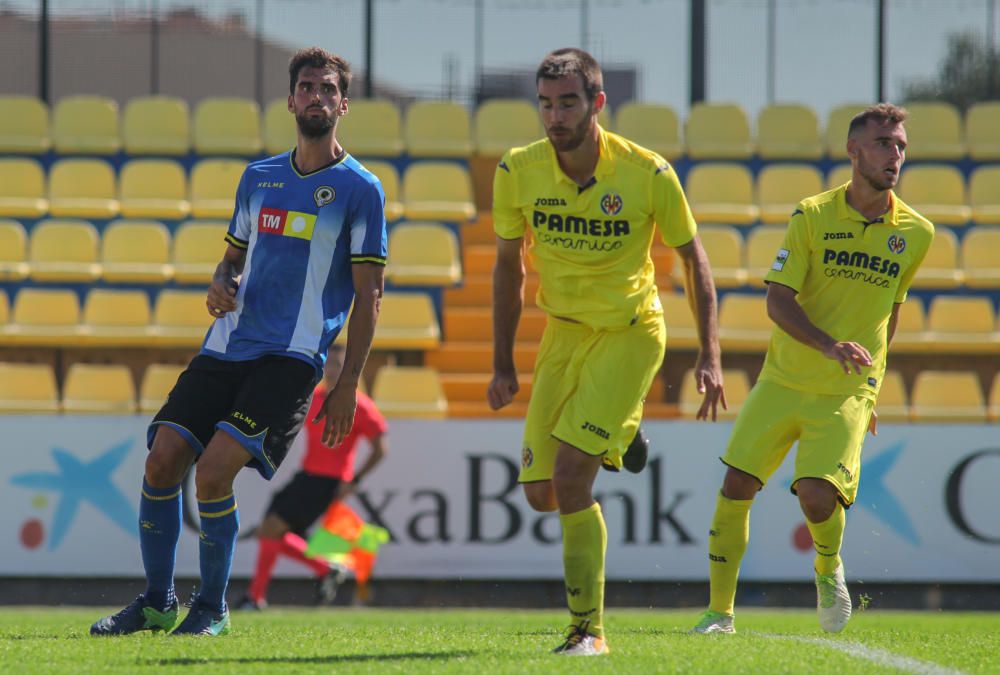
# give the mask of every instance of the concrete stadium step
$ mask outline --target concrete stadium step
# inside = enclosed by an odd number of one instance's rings
[[[445,314],[453,307],[481,307],[490,308],[492,304],[492,275],[481,275],[468,275],[464,278],[462,286],[455,288],[446,288],[444,294]],[[525,307],[535,307],[535,296],[538,286],[538,276],[530,273],[525,279]]]
[[[462,402],[480,403],[486,401],[486,392],[493,375],[489,373],[443,373],[441,377],[441,382],[449,403]],[[532,386],[532,377],[530,373],[526,375],[519,373],[518,379],[520,389],[516,397],[519,400],[527,401],[531,394]]]
[[[448,341],[492,341],[493,337],[492,310],[488,307],[448,307],[443,314],[444,324],[444,338]],[[518,339],[532,341],[537,341],[541,339],[547,320],[546,314],[535,308],[525,308],[522,312],[517,333]]]
[[[643,420],[660,419],[674,419],[681,416],[679,408],[676,404],[662,403],[651,403],[647,401],[644,406],[643,415]]]
[[[446,341],[438,350],[425,352],[425,365],[434,367],[441,373],[492,373],[493,363],[493,342],[454,342]],[[538,343],[517,341],[514,352],[515,366],[520,374],[528,374],[533,372],[534,364],[538,351]]]
[[[493,227],[493,221],[491,213],[487,212],[480,212],[476,221],[472,223],[464,224],[461,230],[461,237],[463,246],[473,244],[487,244],[495,246],[496,236]]]
[[[492,410],[484,399],[482,402],[463,401],[449,402],[448,413],[448,418],[510,418],[523,419],[527,411],[527,399],[517,400],[497,411]],[[512,448],[512,452],[518,450],[518,448]]]
[[[480,244],[471,244],[464,247],[463,256],[463,266],[464,274],[469,275],[491,275],[493,270],[496,256],[496,248],[494,245]]]

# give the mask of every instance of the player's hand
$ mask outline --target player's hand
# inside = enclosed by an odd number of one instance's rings
[[[850,374],[852,370],[857,374],[861,374],[861,366],[872,366],[872,359],[870,354],[867,349],[858,343],[857,342],[835,342],[822,351],[825,357],[832,359],[837,360],[840,364],[845,374]]]
[[[877,423],[878,417],[877,413],[873,409],[869,422],[868,429],[869,433],[873,436],[877,436]]]
[[[334,498],[335,501],[341,501],[355,493],[357,488],[354,482],[346,481],[341,481],[338,486],[336,494]]]
[[[238,283],[235,279],[223,277],[215,277],[209,288],[207,296],[206,305],[210,314],[215,318],[219,318],[228,313],[237,309],[236,295],[238,288]]]
[[[357,404],[356,388],[350,387],[342,387],[339,383],[328,394],[313,423],[318,423],[325,418],[325,423],[322,436],[322,443],[329,447],[335,447],[340,444],[349,433],[353,425]]]
[[[519,390],[519,386],[516,371],[512,371],[506,372],[495,372],[487,390],[487,396],[489,404],[492,410],[498,410],[511,403],[515,395]]]
[[[695,418],[699,420],[710,418],[714,422],[717,418],[717,410],[720,403],[724,410],[728,410],[728,406],[724,391],[721,365],[717,357],[709,357],[699,353],[694,372],[698,393],[703,395],[703,400]]]

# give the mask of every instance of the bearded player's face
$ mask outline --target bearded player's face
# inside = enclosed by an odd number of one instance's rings
[[[339,78],[336,71],[306,66],[299,71],[294,93],[288,100],[288,108],[295,116],[298,127],[301,133],[308,138],[319,138],[328,134],[335,128],[338,117],[346,114],[348,100],[341,92],[339,86]]]
[[[575,74],[556,79],[540,78],[537,85],[539,109],[547,137],[558,152],[569,152],[579,147],[595,123],[594,105],[587,99],[581,76]]]

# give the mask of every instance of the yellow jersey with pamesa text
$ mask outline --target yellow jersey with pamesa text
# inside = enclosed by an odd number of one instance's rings
[[[673,168],[659,155],[600,128],[600,155],[592,181],[582,187],[565,175],[559,165],[554,147],[547,138],[507,152],[498,166],[494,180],[493,211],[495,231],[499,237],[510,240],[525,237],[525,230],[531,230],[530,258],[541,279],[536,301],[539,307],[552,316],[571,319],[598,329],[627,326],[644,312],[662,312],[655,283],[655,270],[649,253],[656,228],[667,245],[677,247],[691,242],[697,227]]]
[[[858,342],[872,355],[872,366],[862,368],[862,374],[844,374],[840,363],[791,337],[779,327],[774,328],[760,378],[795,389],[817,394],[877,396],[886,365],[888,324],[893,305],[905,301],[911,283],[933,239],[935,227],[892,193],[890,209],[885,215],[870,222],[846,202],[847,184],[801,201],[793,213],[782,245],[764,280],[785,285],[797,291],[797,300],[811,321],[837,341]]]

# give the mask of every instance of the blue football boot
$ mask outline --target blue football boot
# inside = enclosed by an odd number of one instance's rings
[[[213,607],[203,604],[197,596],[192,599],[190,612],[170,635],[217,636],[227,634],[230,630],[230,613],[226,605],[221,613]]]
[[[164,610],[160,611],[149,605],[143,595],[139,596],[118,613],[100,619],[91,626],[90,633],[96,636],[111,636],[126,635],[147,630],[155,632],[160,631],[168,631],[176,625],[178,614],[178,604],[176,600]]]

